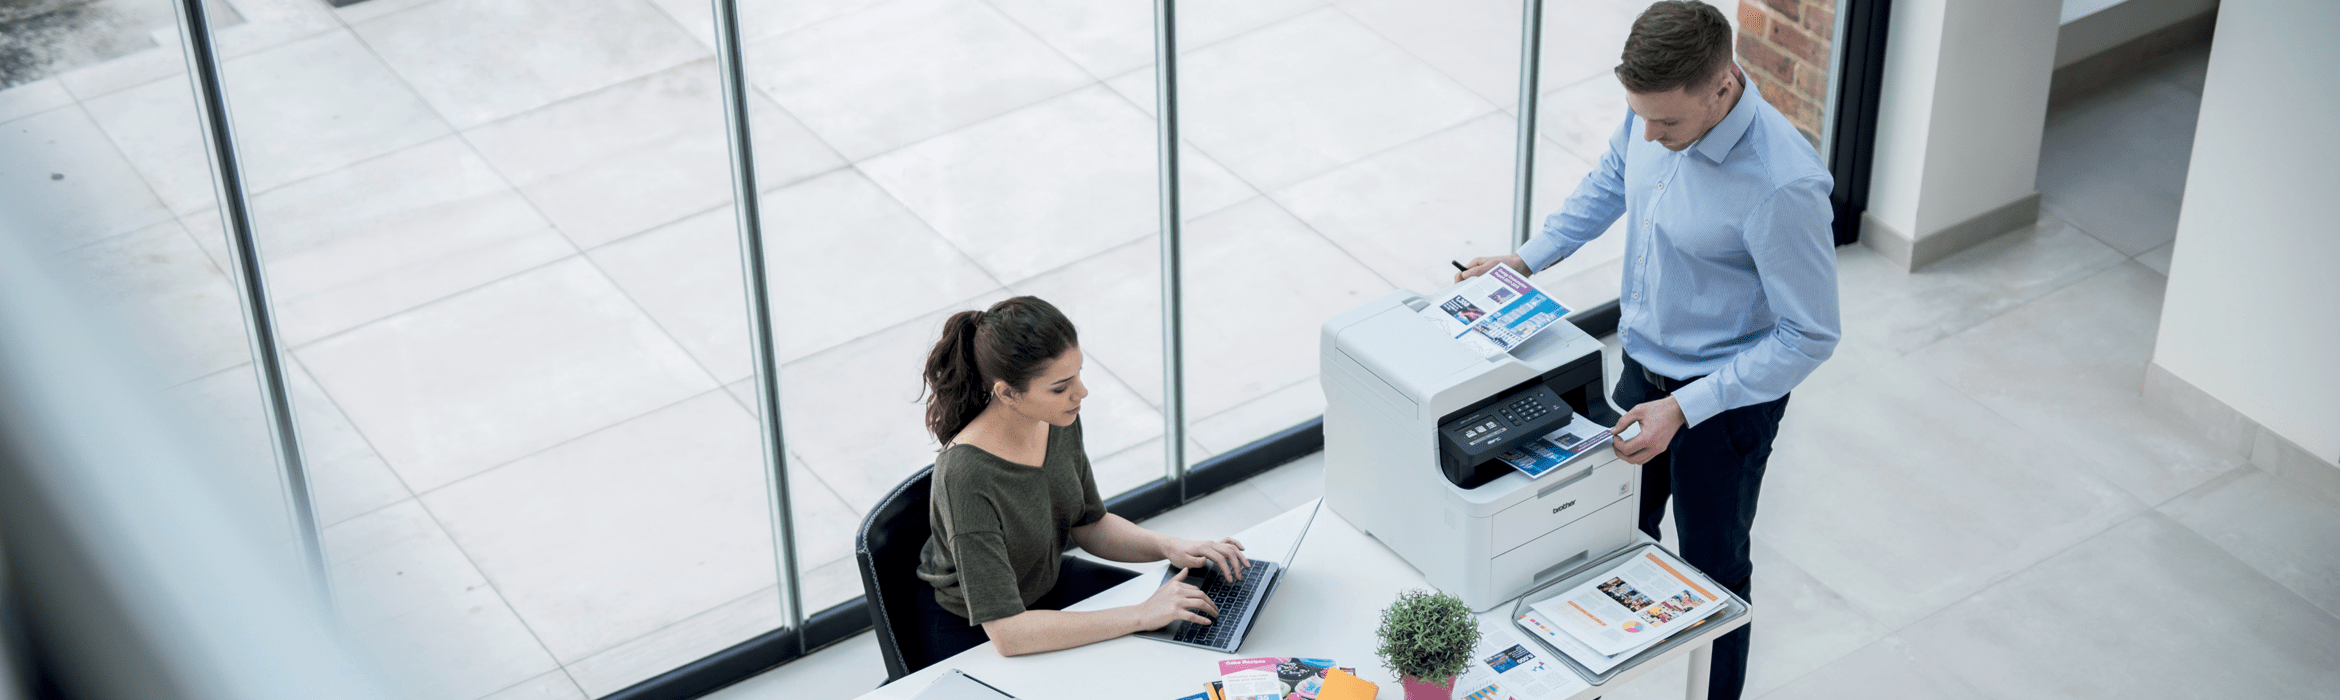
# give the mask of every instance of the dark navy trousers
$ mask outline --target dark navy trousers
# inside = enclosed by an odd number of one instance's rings
[[[1685,561],[1750,602],[1752,572],[1750,531],[1756,513],[1761,481],[1789,397],[1784,396],[1774,401],[1727,410],[1696,426],[1677,430],[1667,450],[1643,465],[1639,527],[1653,539],[1661,539],[1660,528],[1668,498],[1673,500],[1676,529],[1682,541],[1673,546]],[[1713,643],[1709,699],[1737,700],[1744,685],[1752,623],[1722,637]],[[1628,410],[1641,403],[1660,399],[1689,382],[1645,374],[1643,367],[1628,355],[1612,398],[1617,406]]]

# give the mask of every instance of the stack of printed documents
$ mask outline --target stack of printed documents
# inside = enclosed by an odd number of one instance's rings
[[[1595,576],[1585,583],[1529,605],[1531,612],[1516,619],[1520,626],[1535,633],[1598,674],[1695,624],[1720,608],[1719,588],[1709,579],[1653,547]]]

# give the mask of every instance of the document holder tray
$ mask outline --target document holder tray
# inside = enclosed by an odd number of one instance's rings
[[[1715,610],[1691,626],[1680,628],[1673,636],[1639,651],[1605,672],[1597,673],[1539,635],[1518,628],[1518,619],[1530,613],[1532,603],[1586,583],[1619,563],[1652,550],[1664,551],[1664,556],[1687,567],[1678,556],[1645,539],[1641,544],[1627,547],[1602,559],[1588,563],[1550,582],[1537,586],[1517,599],[1508,619],[1520,635],[1532,639],[1547,653],[1588,683],[1595,686],[1603,685],[1623,671],[1632,668],[1703,636],[1701,628],[1726,624],[1749,613],[1749,605],[1733,591],[1717,585],[1719,604]]]

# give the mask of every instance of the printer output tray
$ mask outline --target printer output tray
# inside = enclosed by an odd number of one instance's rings
[[[1519,634],[1535,641],[1548,654],[1591,685],[1600,686],[1621,673],[1703,636],[1703,631],[1735,620],[1747,614],[1750,609],[1746,601],[1727,589],[1722,589],[1721,605],[1696,625],[1684,628],[1674,636],[1640,651],[1605,672],[1597,673],[1536,634]],[[1516,628],[1518,619],[1529,613],[1533,602],[1583,584],[1621,562],[1661,546],[1645,539],[1640,544],[1629,546],[1602,559],[1585,564],[1568,574],[1532,589],[1517,599],[1508,619]],[[1670,550],[1665,550],[1667,556],[1680,561]]]

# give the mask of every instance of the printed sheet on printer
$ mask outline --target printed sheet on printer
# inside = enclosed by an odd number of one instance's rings
[[[1430,304],[1418,314],[1437,325],[1450,336],[1488,357],[1507,352],[1564,317],[1570,311],[1523,276],[1505,265],[1496,265],[1489,273],[1462,281],[1430,297]]]

